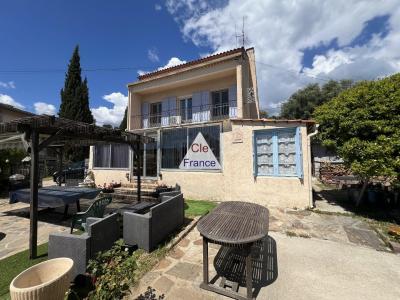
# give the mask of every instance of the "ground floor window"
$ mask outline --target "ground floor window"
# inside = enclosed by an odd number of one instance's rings
[[[302,177],[302,154],[301,147],[300,128],[286,128],[282,129],[260,130],[254,131],[254,172],[256,176],[277,176]]]
[[[125,169],[129,168],[129,146],[122,144],[113,144],[109,145],[100,145],[94,146],[94,168],[112,168]]]
[[[212,151],[219,163],[220,163],[220,135],[221,129],[219,125],[211,125],[213,126],[194,127],[167,129],[161,131],[161,153],[162,157],[161,162],[161,167],[165,169],[178,169],[190,146],[193,142],[199,132],[201,132]]]

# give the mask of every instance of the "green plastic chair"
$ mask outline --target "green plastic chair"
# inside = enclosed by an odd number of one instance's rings
[[[101,218],[104,216],[105,209],[107,205],[111,203],[112,199],[110,196],[106,196],[108,197],[102,197],[94,201],[86,211],[82,212],[78,212],[74,215],[73,215],[71,223],[71,232],[72,234],[74,227],[78,225],[85,230],[86,230],[86,219],[90,217],[94,217]]]

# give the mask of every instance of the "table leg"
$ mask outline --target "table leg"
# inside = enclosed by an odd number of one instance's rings
[[[206,238],[204,236],[203,238],[203,284],[208,285],[209,281],[208,258],[208,242]]]
[[[246,259],[246,280],[247,294],[247,298],[249,299],[253,299],[253,295],[252,276],[252,270],[251,251],[251,245],[248,250],[247,256]]]
[[[70,205],[66,204],[64,210],[64,218],[67,218],[68,216],[68,210],[69,206]]]
[[[77,200],[76,202],[77,212],[80,212],[81,211],[80,206],[80,200]]]

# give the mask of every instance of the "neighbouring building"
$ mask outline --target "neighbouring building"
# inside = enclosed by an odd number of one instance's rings
[[[4,122],[8,122],[25,117],[29,117],[34,115],[34,114],[15,107],[8,104],[0,103],[0,123]],[[4,141],[0,143],[0,149],[12,148],[17,149],[25,150],[28,146],[26,142],[23,139],[22,135],[15,136],[8,134],[2,134],[0,137],[0,141]]]
[[[304,208],[312,205],[311,180],[311,165],[309,135],[314,131],[314,122],[299,120],[272,120],[259,118],[259,103],[254,49],[239,48],[172,67],[139,76],[138,81],[128,84],[128,109],[127,130],[155,138],[155,143],[145,145],[141,152],[143,166],[140,171],[142,176],[169,185],[179,184],[186,198],[223,201],[236,200],[252,201],[265,205]],[[97,184],[133,181],[137,170],[130,150],[127,146],[113,145],[91,147],[89,167],[93,170]]]
[[[16,149],[24,151],[27,151],[29,144],[24,138],[24,134],[10,134],[0,134],[0,150],[5,149]],[[8,104],[0,103],[0,123],[4,123],[19,119],[26,117],[31,117],[36,114],[20,109]],[[46,176],[51,175],[56,170],[57,164],[56,157],[52,151],[48,149],[45,149],[40,152],[39,158],[40,176]],[[15,166],[15,171],[27,175],[29,171],[29,169],[21,163]],[[29,157],[25,158],[29,161]]]

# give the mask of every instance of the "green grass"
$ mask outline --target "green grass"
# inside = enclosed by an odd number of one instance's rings
[[[187,199],[186,201],[185,199],[185,215],[186,217],[190,217],[201,216],[206,214],[216,207],[218,203],[210,201],[195,200],[191,200]]]
[[[29,258],[29,250],[23,251],[8,257],[0,261],[0,272],[1,274],[0,279],[0,300],[9,299],[9,286],[13,278],[26,269],[30,267],[47,259],[48,243],[46,243],[38,246],[38,258],[31,260]]]

